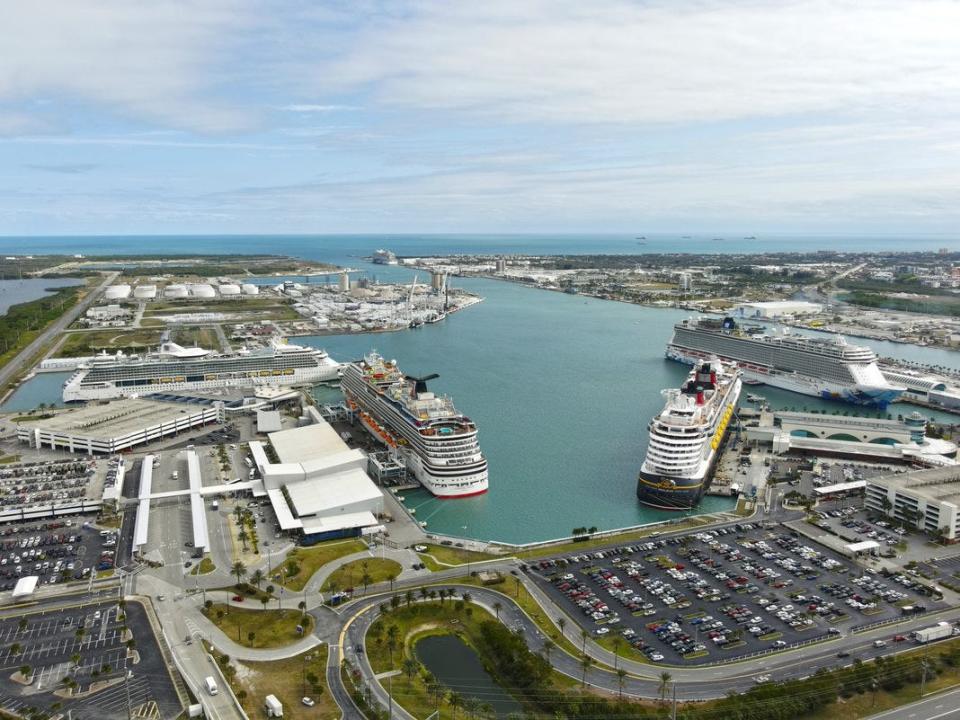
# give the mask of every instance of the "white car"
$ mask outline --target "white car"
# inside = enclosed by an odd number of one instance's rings
[[[656,653],[654,653],[649,656],[651,661],[657,662],[661,661],[665,658],[662,654]]]
[[[754,678],[754,682],[757,684],[760,684],[771,681],[770,675],[763,675],[759,675]]]
[[[415,545],[413,549],[414,549],[415,552],[422,553],[427,551],[428,550],[427,546],[423,545]]]
[[[605,635],[609,633],[609,628],[603,627],[602,628],[598,628],[595,632],[596,635],[600,636]]]
[[[308,707],[312,707],[315,705],[315,701],[309,697],[303,697],[301,701],[304,706]]]

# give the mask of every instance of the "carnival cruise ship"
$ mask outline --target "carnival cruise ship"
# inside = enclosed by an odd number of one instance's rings
[[[674,326],[674,334],[665,352],[668,358],[689,364],[713,357],[738,364],[743,373],[745,383],[765,384],[803,394],[861,405],[884,408],[899,397],[905,389],[889,383],[878,367],[876,355],[870,348],[849,344],[839,335],[829,339],[813,338],[783,331],[773,333],[760,329],[759,334],[751,334],[738,327],[732,317],[721,320],[686,320]]]
[[[371,433],[387,446],[396,449],[410,471],[423,486],[436,496],[447,498],[472,496],[486,492],[488,487],[488,465],[479,447],[476,426],[469,418],[458,412],[449,398],[437,396],[427,390],[426,382],[438,375],[416,378],[404,375],[393,361],[386,361],[374,351],[361,361],[348,364],[342,369],[341,386],[351,407]]]
[[[679,510],[692,508],[699,502],[711,482],[719,448],[725,437],[735,412],[742,386],[741,373],[733,364],[725,365],[715,358],[698,363],[680,388],[663,390],[666,402],[660,413],[650,421],[648,449],[638,477],[637,495],[640,502],[660,509]]]
[[[63,385],[64,402],[107,399],[164,392],[202,391],[226,388],[248,388],[260,385],[292,386],[313,384],[338,379],[340,365],[319,349],[294,345],[275,339],[266,349],[252,351],[241,351],[234,355],[220,355],[201,348],[186,348],[171,342],[162,343],[158,351],[144,356],[122,354],[97,356],[81,365]]]

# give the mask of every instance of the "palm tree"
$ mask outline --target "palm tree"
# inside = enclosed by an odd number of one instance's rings
[[[370,574],[365,569],[361,577],[361,583],[364,588],[364,593],[366,594],[368,586],[372,583],[372,578]]]
[[[586,629],[581,629],[580,634],[582,642],[582,653],[585,654],[585,647],[586,641],[588,637],[588,633]]]
[[[616,671],[618,679],[619,695],[621,700],[623,696],[623,690],[625,679],[627,675],[627,670],[620,668]]]
[[[86,634],[86,628],[80,627],[75,631],[75,636],[81,643],[83,638]]]
[[[619,650],[622,643],[622,638],[619,636],[615,636],[612,640],[613,649],[615,657],[615,669],[619,667],[618,663],[619,657]]]
[[[265,575],[262,570],[258,569],[252,573],[250,579],[256,586],[259,591],[261,584],[265,578]]]
[[[560,630],[561,638],[564,634],[564,631],[566,623],[566,619],[563,617],[559,617],[556,622]]]
[[[666,701],[666,695],[672,676],[668,671],[662,671],[659,677],[660,680],[659,691],[662,703]]]
[[[543,647],[543,652],[546,659],[549,663],[551,651],[557,646],[554,642],[548,638],[544,640]]]
[[[394,587],[394,583],[398,576],[398,574],[394,572],[389,573],[387,578],[389,582],[390,590],[392,592]]]
[[[465,591],[462,595],[462,598],[465,603],[469,604],[472,600],[472,595],[469,591]]]
[[[247,574],[247,569],[245,565],[240,561],[238,561],[233,563],[231,567],[231,574],[237,577],[237,585],[241,584],[242,580]]]
[[[28,622],[26,618],[21,618],[18,623],[18,631],[22,632],[27,626]]]
[[[582,675],[582,686],[586,687],[586,675],[588,670],[593,666],[594,662],[592,658],[584,653],[580,660],[581,667],[583,672]]]
[[[265,595],[261,596],[260,600],[264,610],[266,610],[267,605],[269,602],[269,596]]]
[[[244,527],[241,528],[238,533],[238,538],[242,543],[244,552],[248,551],[247,550],[247,541],[249,536]]]
[[[74,653],[70,658],[75,670],[79,665],[82,657],[79,653]]]
[[[499,621],[500,613],[503,607],[501,601],[495,601],[493,605],[496,615],[497,620]]]
[[[13,643],[10,647],[9,653],[14,656],[19,655],[22,651],[22,645],[19,643]]]
[[[26,664],[19,667],[19,671],[25,682],[30,678],[32,670],[31,666]]]
[[[247,638],[250,645],[252,646],[256,635],[255,631],[249,631],[247,634]]]
[[[402,663],[402,670],[407,677],[408,681],[412,681],[413,677],[416,673],[418,668],[418,663],[411,658],[405,658]]]
[[[438,591],[441,606],[442,606],[447,596],[447,590],[442,588]]]
[[[405,596],[406,606],[409,607],[412,603],[414,599],[414,595],[412,590],[406,590]]]
[[[457,691],[451,691],[446,699],[453,709],[452,719],[455,720],[456,716],[456,712],[458,708],[463,707],[464,701],[462,696]]]
[[[426,600],[429,595],[429,591],[427,587],[423,586],[421,586],[419,591],[422,599]]]
[[[397,648],[400,634],[398,626],[394,625],[390,625],[387,630],[387,645],[389,653],[391,668],[392,666],[392,653]]]
[[[464,709],[468,716],[475,717],[480,707],[480,703],[479,699],[473,696],[468,696],[464,702]]]

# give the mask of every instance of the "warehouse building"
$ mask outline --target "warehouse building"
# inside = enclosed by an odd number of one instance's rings
[[[262,443],[250,442],[253,462],[261,476],[281,529],[302,534],[304,545],[327,539],[380,532],[382,528],[377,516],[382,513],[383,499],[381,491],[366,474],[367,458],[361,450],[350,450],[333,428],[312,408],[307,409],[309,425],[268,434],[269,442],[279,462],[271,462]]]
[[[916,526],[934,536],[940,536],[952,542],[956,540],[960,513],[960,465],[888,475],[867,480],[865,505],[870,510]]]
[[[59,412],[51,418],[17,424],[18,440],[35,448],[44,447],[91,455],[117,453],[135,446],[155,441],[195,427],[223,421],[223,402],[201,398],[184,398],[174,399],[171,395],[168,400],[133,398],[116,400],[104,405],[91,405]]]

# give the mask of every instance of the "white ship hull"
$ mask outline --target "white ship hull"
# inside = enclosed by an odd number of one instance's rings
[[[666,350],[666,358],[689,365],[718,356],[722,361],[737,364],[743,373],[744,382],[751,385],[762,384],[809,396],[866,405],[885,405],[900,395],[900,391],[890,391],[884,388],[875,391],[870,388],[834,383],[797,373],[786,373],[770,368],[748,363],[713,352],[699,351],[670,344]]]

